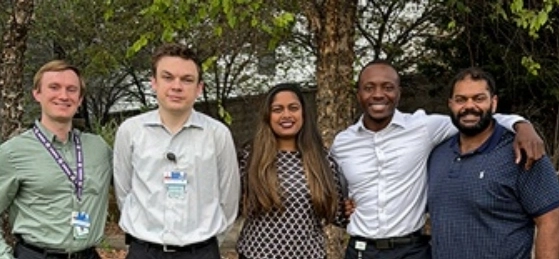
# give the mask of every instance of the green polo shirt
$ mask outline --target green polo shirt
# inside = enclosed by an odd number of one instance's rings
[[[0,145],[0,212],[9,209],[9,217],[13,233],[21,236],[25,241],[38,247],[53,249],[60,249],[72,252],[94,246],[101,241],[107,216],[108,200],[108,190],[112,173],[112,153],[110,148],[100,136],[80,132],[76,130],[69,133],[68,141],[64,143],[58,141],[54,135],[36,122],[40,130],[50,141],[74,172],[76,172],[76,152],[73,134],[77,134],[82,142],[84,169],[84,181],[83,192],[81,202],[77,198],[74,185],[31,130],[13,138]],[[72,212],[85,212],[89,214],[91,223],[89,235],[83,239],[75,239],[73,233],[73,227],[70,223]],[[13,259],[12,250],[0,235],[0,259]]]

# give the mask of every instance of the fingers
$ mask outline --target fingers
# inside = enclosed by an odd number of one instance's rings
[[[529,170],[533,166],[535,162],[542,158],[545,154],[545,148],[543,142],[537,141],[530,141],[528,142],[523,142],[515,143],[514,146],[515,158],[515,162],[520,165],[524,165],[525,170]]]
[[[352,199],[348,199],[344,201],[344,206],[346,218],[347,217],[349,218],[353,213],[355,209],[355,204],[353,200]]]
[[[513,143],[513,147],[515,155],[515,162],[516,164],[520,164],[521,163],[523,154],[522,154],[520,145],[516,141]]]

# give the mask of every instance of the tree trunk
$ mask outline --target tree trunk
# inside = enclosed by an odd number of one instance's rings
[[[2,106],[0,114],[2,120],[1,133],[2,140],[6,140],[12,136],[19,134],[23,128],[22,122],[24,110],[23,103],[24,91],[23,84],[24,54],[26,50],[26,42],[33,12],[34,4],[34,0],[18,0],[12,1],[13,5],[2,40],[3,47],[1,56],[0,79],[0,85],[2,101]],[[4,237],[9,244],[13,244],[14,239],[10,234],[7,213],[3,212],[2,217]]]
[[[326,145],[330,146],[336,134],[351,124],[354,118],[355,97],[353,95],[353,76],[354,72],[353,65],[355,58],[354,48],[357,0],[317,0],[313,1],[305,1],[303,9],[310,25],[310,30],[313,34],[313,39],[318,52],[316,77],[318,86],[316,99],[317,103],[318,124]],[[326,227],[328,258],[336,259],[343,258],[343,243],[344,231],[334,227]]]

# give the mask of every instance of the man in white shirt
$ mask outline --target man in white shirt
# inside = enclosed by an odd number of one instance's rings
[[[120,227],[125,231],[130,242],[127,258],[197,258],[219,259],[220,255],[216,235],[224,232],[234,221],[237,215],[240,191],[240,180],[235,150],[231,134],[225,125],[193,109],[194,102],[203,89],[201,65],[194,52],[185,46],[178,44],[165,44],[157,49],[152,58],[152,87],[157,96],[158,109],[128,119],[118,128],[114,148],[114,182],[118,204],[121,211]]]
[[[431,150],[437,145],[457,132],[448,116],[438,115],[428,115],[421,109],[412,114],[402,113],[396,109],[400,98],[400,77],[395,68],[387,61],[378,60],[369,63],[361,70],[357,86],[357,96],[364,113],[358,122],[337,135],[331,149],[332,154],[340,166],[348,182],[349,196],[355,203],[355,209],[351,216],[347,231],[351,236],[345,255],[345,259],[390,259],[394,258],[419,259],[431,258],[429,238],[420,232],[425,222],[426,192],[427,188],[426,165]],[[525,121],[520,116],[498,116],[494,117],[506,127],[517,131],[516,149],[517,163],[521,155],[521,148],[527,156],[527,167],[544,154],[543,143],[529,123],[518,123]]]

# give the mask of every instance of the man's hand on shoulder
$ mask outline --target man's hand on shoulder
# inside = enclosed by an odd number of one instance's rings
[[[514,143],[515,161],[518,165],[523,163],[526,170],[530,169],[535,162],[540,159],[545,155],[545,148],[544,143],[541,137],[540,137],[531,123],[525,121],[519,122],[514,125],[516,132],[516,137]]]

